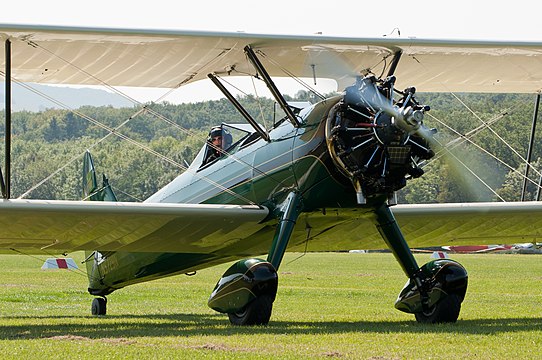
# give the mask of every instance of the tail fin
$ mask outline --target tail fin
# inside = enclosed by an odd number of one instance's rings
[[[96,201],[118,201],[105,175],[103,175],[101,187],[98,187],[98,183],[92,157],[89,151],[87,150],[84,156],[83,169],[83,178],[82,182],[83,192],[83,200]]]
[[[107,178],[103,175],[102,184],[99,188],[91,153],[87,150],[84,156],[82,185],[83,189],[83,200],[94,201],[118,201],[112,190]],[[100,269],[100,264],[104,263],[110,256],[114,256],[114,253],[110,252],[106,253],[97,251],[85,251],[87,275],[89,280],[88,290],[92,295],[103,296],[114,290],[103,284],[103,277],[105,273],[103,269]]]

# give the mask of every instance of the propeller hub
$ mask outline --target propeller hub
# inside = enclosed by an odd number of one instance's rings
[[[422,110],[416,110],[409,106],[410,107],[402,108],[398,109],[394,117],[396,125],[397,126],[404,131],[410,134],[415,133],[419,129],[423,122],[424,114]]]

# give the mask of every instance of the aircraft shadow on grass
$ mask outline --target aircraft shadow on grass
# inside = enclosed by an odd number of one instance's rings
[[[272,325],[266,326],[242,327],[224,327],[224,321],[223,317],[216,315],[174,314],[176,315],[137,315],[119,316],[109,315],[106,321],[99,325],[99,332],[96,331],[96,323],[89,324],[65,323],[52,324],[45,320],[58,321],[64,319],[71,321],[75,316],[12,317],[4,317],[4,319],[29,320],[39,319],[46,324],[10,325],[0,325],[0,340],[14,340],[61,337],[65,336],[82,337],[90,339],[145,337],[176,336],[226,335],[243,334],[296,334],[313,335],[351,332],[396,333],[455,333],[485,335],[493,335],[503,332],[519,332],[542,331],[542,317],[534,318],[520,318],[462,320],[460,324],[445,324],[438,326],[423,324],[419,324],[414,321],[338,321],[334,322],[324,321],[299,322],[291,321],[274,321]],[[109,322],[114,319],[119,320],[113,324]],[[158,319],[163,322],[155,323]]]

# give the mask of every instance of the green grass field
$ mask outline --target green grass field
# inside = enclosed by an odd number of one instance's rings
[[[418,325],[412,316],[395,310],[393,304],[406,278],[391,254],[308,254],[292,262],[300,254],[287,254],[280,270],[279,291],[269,326],[244,328],[231,326],[226,316],[214,312],[205,305],[214,285],[229,264],[205,270],[192,277],[180,276],[133,286],[117,291],[108,297],[108,316],[92,318],[90,311],[91,296],[86,292],[87,278],[80,273],[61,271],[41,271],[41,261],[26,256],[0,256],[0,346],[1,358],[132,358],[293,359],[316,358],[403,359],[531,359],[542,358],[542,257],[526,255],[463,255],[453,256],[469,270],[469,287],[459,320],[456,324],[434,325]],[[429,262],[429,255],[416,255],[419,263]],[[83,254],[76,254],[75,258],[80,261]]]

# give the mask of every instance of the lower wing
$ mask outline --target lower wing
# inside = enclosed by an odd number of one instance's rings
[[[29,200],[2,200],[0,204],[0,251],[9,252],[14,249],[28,253],[61,253],[79,250],[90,250],[140,252],[178,252],[209,253],[239,242],[266,227],[261,222],[268,216],[268,209],[258,206],[136,203],[71,201]]]
[[[28,253],[60,253],[82,250],[141,252],[210,253],[218,252],[223,255],[240,256],[266,253],[272,240],[274,222],[268,222],[269,209],[255,206],[179,204],[122,203],[102,202],[31,200],[2,200],[0,204],[0,251],[10,252],[14,249]],[[517,203],[471,203],[449,204],[399,205],[393,207],[393,212],[410,246],[414,247],[532,242],[539,241],[542,236],[542,203],[534,202]],[[354,249],[381,249],[386,247],[371,219],[371,209],[327,209],[323,211],[307,213],[299,217],[288,251],[338,251]]]
[[[410,247],[425,247],[449,245],[470,245],[509,244],[541,241],[542,235],[542,202],[516,202],[512,203],[472,203],[397,205],[391,208]],[[326,209],[325,212],[312,213],[300,218],[296,227],[295,236],[290,242],[290,250],[301,251],[340,251],[354,249],[382,249],[387,247],[370,218],[372,213],[358,209]]]

